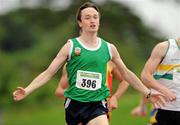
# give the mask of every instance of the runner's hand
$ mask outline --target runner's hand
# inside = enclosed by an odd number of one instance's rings
[[[14,101],[19,101],[25,98],[26,97],[26,93],[25,89],[21,87],[17,87],[17,88],[13,93],[13,97]]]

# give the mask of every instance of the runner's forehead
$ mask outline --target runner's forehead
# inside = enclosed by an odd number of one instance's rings
[[[98,10],[93,9],[95,8],[89,7],[87,8],[86,8],[81,11],[81,15],[84,16],[98,15],[97,16],[100,14],[96,11]]]

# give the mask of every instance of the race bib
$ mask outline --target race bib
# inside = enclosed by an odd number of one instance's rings
[[[102,76],[102,74],[101,73],[93,72],[78,70],[77,72],[76,87],[81,89],[90,90],[96,90],[101,88]]]

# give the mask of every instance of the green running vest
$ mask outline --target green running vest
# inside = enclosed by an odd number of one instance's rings
[[[64,93],[66,97],[82,102],[87,102],[100,101],[106,99],[110,94],[108,87],[106,83],[106,66],[108,62],[111,58],[109,51],[108,44],[107,42],[100,38],[99,37],[99,42],[100,46],[98,49],[94,50],[90,50],[83,47],[83,46],[77,38],[76,38],[69,40],[71,41],[71,45],[73,45],[69,59],[71,59],[67,62],[66,69],[67,71],[69,88]]]

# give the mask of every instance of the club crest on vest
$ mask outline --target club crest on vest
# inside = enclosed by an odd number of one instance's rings
[[[76,56],[80,56],[81,50],[81,48],[77,47],[75,49],[75,54]]]

